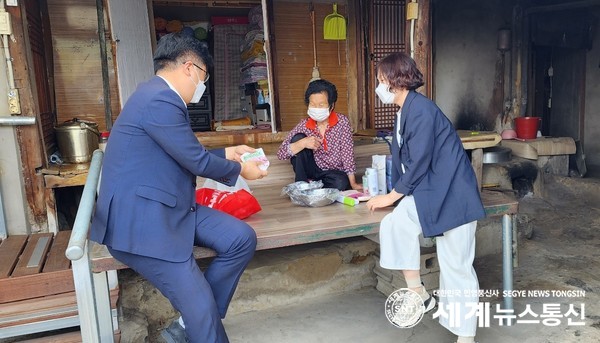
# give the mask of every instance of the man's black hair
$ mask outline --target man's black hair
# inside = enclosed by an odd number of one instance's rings
[[[337,95],[338,97],[336,86],[332,83],[326,80],[319,79],[309,83],[308,87],[305,93],[305,104],[308,105],[309,103],[309,99],[311,95],[325,92],[327,95],[328,101],[330,108],[334,105],[337,100]]]
[[[185,58],[191,57],[190,54],[197,56],[202,62],[206,66],[207,70],[211,70],[213,62],[206,43],[191,36],[180,33],[170,33],[160,38],[153,58],[154,64],[154,73],[168,66],[185,62]]]

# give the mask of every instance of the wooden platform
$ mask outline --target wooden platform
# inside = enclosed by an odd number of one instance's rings
[[[64,252],[67,246],[71,231],[62,231],[54,235],[50,233],[27,235],[11,235],[0,244],[0,286],[0,304],[55,294],[70,292],[74,291],[73,277],[70,268],[71,263],[65,256]]]
[[[295,205],[286,197],[281,195],[281,188],[293,181],[293,173],[289,161],[279,161],[270,154],[269,176],[264,179],[250,182],[250,187],[263,209],[246,220],[256,232],[258,239],[257,249],[268,249],[355,236],[371,235],[378,232],[379,224],[385,215],[393,211],[392,206],[370,213],[364,203],[352,207],[337,203],[317,208],[306,208]],[[75,226],[69,248],[69,256],[73,262],[73,270],[77,283],[79,313],[90,320],[81,322],[82,337],[105,337],[112,340],[113,328],[109,319],[110,313],[107,283],[107,274],[126,267],[111,256],[104,246],[87,241],[90,219],[101,163],[102,153],[98,151],[93,155],[93,178],[88,178],[82,198],[91,207],[78,211],[78,222],[84,224]],[[512,291],[513,216],[517,213],[518,203],[513,194],[485,191],[482,194],[487,214],[491,216],[502,216],[503,243],[504,289]],[[371,164],[371,155],[376,154],[387,154],[389,150],[386,143],[357,146],[355,150],[358,174]],[[196,247],[193,252],[196,258],[215,256],[210,249]],[[512,309],[512,302],[505,301],[505,308]],[[198,185],[202,185],[202,180],[198,180]]]
[[[31,325],[37,323],[51,323],[60,321],[73,323],[75,325],[60,325],[57,327],[68,327],[77,326],[78,320],[78,313],[76,295],[74,291],[58,294],[0,304],[0,332],[7,331],[14,327]],[[118,288],[110,291],[111,309],[116,309],[119,292]],[[14,336],[0,334],[0,338]],[[34,330],[33,332],[44,330]]]
[[[55,235],[48,233],[10,236],[0,243],[0,338],[4,338],[56,328],[77,326],[79,322],[73,275],[71,268],[71,261],[65,257],[65,251],[72,231],[60,231]],[[111,300],[111,308],[116,309],[116,302],[118,298],[118,289],[113,289],[110,294]],[[57,341],[64,341],[62,337]]]
[[[256,232],[258,240],[257,250],[261,250],[315,242],[377,233],[380,221],[392,208],[380,210],[370,214],[364,203],[352,207],[337,203],[328,206],[316,208],[303,207],[292,204],[289,198],[281,195],[281,191],[284,186],[295,181],[290,161],[280,161],[274,156],[270,155],[269,175],[265,179],[248,182],[250,188],[263,209],[245,220]],[[90,242],[91,260],[92,271],[99,272],[107,270],[128,268],[111,256],[105,246]],[[389,150],[386,143],[363,145],[356,147],[356,161],[358,169],[364,171],[365,166],[370,166],[372,154],[386,154]],[[214,256],[214,252],[210,249],[195,247],[194,254],[197,259]],[[200,188],[204,181],[200,177],[197,182]]]
[[[342,238],[374,234],[378,232],[380,223],[384,216],[392,211],[393,207],[378,210],[371,214],[367,209],[365,203],[352,207],[339,203],[317,208],[303,207],[292,204],[289,198],[281,195],[282,187],[294,181],[293,172],[290,161],[280,161],[274,156],[268,156],[270,161],[269,174],[265,179],[247,182],[263,209],[245,220],[256,232],[258,241],[257,250],[262,250]],[[517,213],[518,202],[512,194],[487,190],[481,193],[487,216],[498,216],[508,213]],[[112,257],[105,246],[90,241],[91,261],[92,271],[97,272],[128,268]],[[355,146],[357,169],[361,171],[371,164],[371,156],[375,154],[386,154],[389,150],[386,143]],[[194,254],[197,259],[215,256],[214,251],[206,248],[194,247]],[[200,188],[205,180],[198,178],[198,184]]]

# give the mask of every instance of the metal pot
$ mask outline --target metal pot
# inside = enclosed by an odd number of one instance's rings
[[[494,146],[495,147],[483,148],[483,163],[486,164],[506,162],[511,160],[512,150],[506,147]]]
[[[63,161],[71,163],[85,163],[91,161],[92,153],[99,147],[98,142],[99,133],[97,124],[93,122],[78,119],[74,119],[67,121],[55,128],[56,136],[59,150]]]

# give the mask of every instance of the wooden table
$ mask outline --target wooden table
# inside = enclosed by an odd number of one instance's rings
[[[457,130],[459,136],[463,144],[464,150],[472,150],[471,157],[471,162],[476,176],[479,189],[481,190],[483,163],[483,148],[492,147],[498,145],[502,139],[500,135],[496,132],[480,131]]]
[[[86,181],[90,164],[89,162],[76,164],[67,163],[59,165],[52,164],[41,171],[44,176],[45,187],[50,190],[46,194],[45,200],[47,212],[48,226],[49,232],[57,234],[58,230],[58,211],[56,201],[55,189],[64,187],[83,186]]]

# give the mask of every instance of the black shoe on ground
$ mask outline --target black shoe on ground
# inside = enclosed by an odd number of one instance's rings
[[[178,319],[175,319],[170,325],[161,331],[161,337],[164,339],[166,343],[187,343],[188,341],[186,337],[185,330],[179,323]]]

